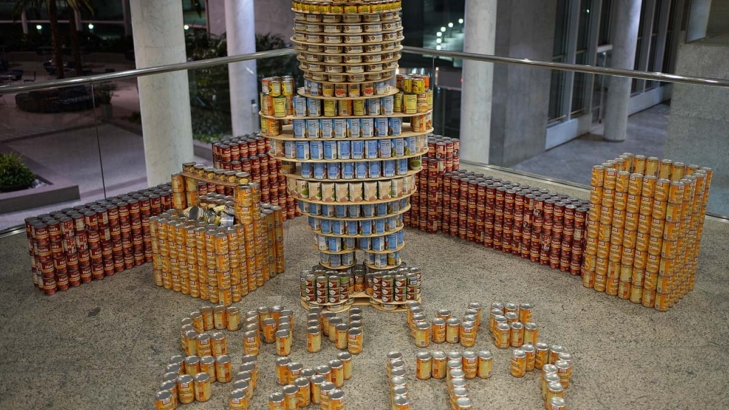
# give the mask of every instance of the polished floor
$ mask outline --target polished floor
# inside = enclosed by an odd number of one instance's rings
[[[541,341],[564,345],[575,357],[574,381],[565,394],[570,409],[729,409],[729,398],[726,342],[729,338],[729,291],[726,268],[729,264],[728,224],[707,219],[695,290],[665,314],[581,287],[579,278],[440,234],[427,234],[410,228],[406,232],[405,260],[424,269],[423,304],[429,318],[439,309],[449,309],[461,316],[469,301],[479,301],[485,306],[495,301],[533,303]],[[202,305],[202,301],[154,286],[151,266],[147,265],[52,296],[45,296],[31,288],[25,239],[20,235],[0,239],[0,347],[0,409],[150,409],[168,357],[179,353],[179,320]],[[390,409],[384,359],[388,350],[400,350],[406,358],[413,409],[448,409],[446,385],[440,381],[417,381],[414,376],[414,356],[418,351],[408,333],[403,314],[383,313],[367,307],[365,314],[365,351],[354,359],[355,375],[344,387],[348,409]],[[305,311],[298,304],[298,272],[316,262],[311,236],[302,217],[285,224],[286,271],[236,304],[246,311],[262,305],[284,305],[294,310],[296,323],[303,323]],[[495,355],[493,378],[468,381],[476,409],[543,409],[537,372],[518,380],[508,374],[510,349],[497,350],[481,329],[474,350],[490,349]],[[281,389],[274,384],[274,346],[265,346],[259,358],[261,381],[251,409],[267,409],[266,396]],[[338,351],[327,341],[319,354],[306,353],[304,329],[297,326],[292,358],[310,368],[333,359]],[[216,384],[211,402],[184,406],[190,409],[223,409],[232,386]],[[241,363],[241,334],[228,334],[233,363]],[[466,350],[459,345],[432,345],[428,350]],[[586,193],[547,184],[546,188],[582,196]]]

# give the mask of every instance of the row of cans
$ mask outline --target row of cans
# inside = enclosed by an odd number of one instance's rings
[[[289,192],[300,200],[320,201],[333,203],[360,202],[366,202],[395,199],[410,195],[415,189],[415,183],[414,174],[402,177],[398,177],[388,180],[361,182],[324,182],[289,179]]]
[[[335,23],[327,24],[323,22],[319,23],[311,23],[307,24],[302,22],[294,22],[294,30],[298,32],[310,33],[343,34],[378,33],[385,31],[396,31],[402,28],[402,24],[401,19],[397,18],[389,21],[367,22],[363,24],[356,23],[352,24],[343,24]]]
[[[403,131],[403,118],[399,117],[389,118],[366,118],[360,119],[356,118],[338,119],[293,119],[293,137],[299,139],[328,139],[335,138],[341,140],[347,138],[351,139],[396,136],[401,136]],[[416,140],[407,138],[400,141],[393,141],[390,150],[395,151],[400,145],[407,155],[421,151],[414,148]],[[411,123],[415,122],[419,126],[426,123],[423,116],[411,119]],[[343,152],[347,153],[353,148],[345,146]],[[347,145],[357,141],[346,141]],[[333,141],[338,144],[343,141]],[[422,133],[426,130],[423,125]],[[393,152],[392,156],[397,156]]]
[[[63,290],[109,276],[127,269],[152,261],[152,242],[148,218],[172,207],[170,184],[165,184],[135,192],[28,218],[24,220],[31,263],[31,273],[34,286],[46,294],[54,294],[58,290]]]
[[[370,238],[349,238],[331,237],[323,235],[316,235],[314,239],[314,243],[317,249],[322,252],[337,253],[359,250],[368,251],[383,252],[388,250],[393,251],[399,250],[404,244],[403,230],[393,233],[380,236],[374,236]]]
[[[323,236],[332,235],[358,235],[365,236],[384,235],[393,233],[403,226],[403,219],[401,214],[372,220],[325,219],[309,216],[309,225],[312,230],[319,233]],[[319,243],[319,248],[324,244]],[[384,250],[382,249],[373,249],[376,250]]]
[[[325,21],[322,19],[331,19],[332,15],[342,18],[346,21],[359,21],[352,18],[362,18],[362,21],[388,21],[397,18],[398,12],[401,8],[401,1],[368,1],[357,4],[353,4],[346,2],[337,1],[327,2],[307,1],[293,0],[293,9],[296,13],[296,20],[300,20],[304,17],[306,21]],[[338,20],[332,19],[331,22],[338,22],[343,20]],[[379,19],[375,20],[373,16],[377,16]]]
[[[379,139],[340,139],[297,141],[283,141],[283,157],[287,159],[294,159],[302,161],[311,160],[334,160],[391,159],[395,159],[407,156],[415,155],[424,151],[427,146],[427,136],[416,137]],[[391,169],[395,172],[394,162]],[[277,146],[276,155],[280,155]],[[350,174],[354,175],[354,168]],[[313,167],[311,169],[313,175]]]
[[[305,80],[304,85],[305,93],[313,97],[294,96],[292,100],[295,116],[305,116],[307,112],[311,117],[326,116],[331,116],[330,113],[351,105],[352,113],[356,106],[359,111],[363,110],[371,115],[384,114],[389,111],[391,115],[394,108],[394,97],[390,95],[386,96],[390,90],[386,81],[367,81],[359,83],[338,83],[334,75],[339,73],[328,70],[330,66],[326,66],[329,83],[313,80]],[[359,103],[348,103],[341,101],[323,100],[316,97],[341,98],[360,98]],[[329,59],[336,58],[340,59],[345,58],[350,59],[363,57],[358,55],[333,55],[325,57]],[[274,100],[274,115],[280,118],[280,109],[276,109]],[[347,66],[348,73],[352,74],[349,69],[362,66]],[[392,58],[392,53],[386,53],[385,55]]]
[[[393,178],[397,176],[405,176],[414,171],[419,170],[422,163],[420,157],[413,157],[393,160],[374,161],[308,162],[301,163],[299,174],[302,178],[320,180],[357,180],[381,178]]]
[[[298,43],[329,45],[359,45],[381,43],[392,44],[392,47],[384,47],[385,50],[394,49],[403,38],[403,30],[396,30],[398,31],[375,33],[351,34],[342,35],[322,33],[307,33],[295,32],[291,40]],[[301,70],[307,71],[302,63]]]
[[[583,286],[661,311],[667,310],[693,287],[703,222],[712,174],[711,169],[668,160],[625,153],[618,158],[593,167],[591,182],[593,186],[590,199],[593,204],[589,215],[585,254],[582,270]]]
[[[373,218],[378,217],[385,218],[399,213],[404,209],[408,207],[410,203],[410,198],[407,197],[396,200],[374,204],[331,205],[324,204],[310,203],[299,201],[299,208],[301,212],[315,217],[318,216],[329,219],[334,218],[344,219],[351,218]]]

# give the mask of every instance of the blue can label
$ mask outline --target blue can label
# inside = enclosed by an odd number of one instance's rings
[[[331,233],[331,220],[323,219],[321,219],[321,232],[324,233]]]
[[[311,203],[309,207],[309,213],[311,213],[313,215],[321,215],[321,205],[319,204]]]
[[[320,83],[314,81],[310,81],[309,83],[309,87],[308,88],[309,94],[316,96],[320,95]]]
[[[390,214],[398,212],[400,209],[400,203],[398,199],[397,201],[393,201],[388,203],[388,213]]]
[[[389,250],[395,250],[397,247],[397,234],[392,234],[387,236],[387,246]]]
[[[329,217],[334,216],[334,209],[332,205],[328,205],[322,204],[321,207],[321,215]]]
[[[397,218],[395,217],[389,217],[391,218],[387,218],[388,231],[392,231],[396,229],[397,229]]]
[[[308,142],[296,142],[296,158],[300,160],[306,160],[310,159],[309,144]]]
[[[341,247],[341,242],[340,238],[335,237],[332,237],[328,238],[328,245],[329,251],[333,252],[337,252],[341,251],[342,245]]]
[[[340,164],[336,162],[331,162],[333,163],[327,163],[327,175],[328,179],[340,179]]]
[[[397,233],[397,240],[398,246],[400,246],[404,244],[404,231],[402,230],[398,232]]]
[[[341,266],[341,260],[342,262],[341,256],[343,255],[329,255],[329,265],[334,268]]]
[[[386,231],[385,224],[385,220],[383,219],[379,219],[375,220],[375,233],[383,233]]]
[[[314,172],[313,172],[315,180],[316,179],[324,179],[326,174],[325,169],[325,164],[321,163],[314,163],[313,168],[314,168]]]
[[[347,231],[349,235],[352,235],[360,233],[358,232],[359,228],[358,221],[347,221]]]
[[[293,97],[293,101],[294,109],[295,116],[304,117],[307,115],[307,102],[305,97],[302,97],[297,95]]]
[[[301,212],[307,212],[307,203],[302,201],[298,201],[298,207]]]
[[[356,239],[354,238],[343,238],[343,249],[352,250],[352,249],[356,249]]]
[[[415,153],[416,149],[416,137],[406,137],[405,140],[405,155],[411,155]]]
[[[284,144],[284,156],[291,159],[296,158],[296,142],[292,141],[285,141]]]
[[[311,141],[309,145],[310,145],[310,151],[311,159],[323,159],[323,145],[321,141]]]
[[[317,231],[321,229],[321,220],[320,220],[317,218],[312,217],[308,217],[308,221],[310,226],[312,229],[313,230]]]
[[[370,238],[358,238],[359,248],[363,250],[367,250],[370,249],[371,245],[371,241]]]
[[[380,158],[390,158],[392,155],[392,141],[389,139],[382,139],[384,140],[379,140],[379,148]]]
[[[308,137],[313,139],[320,138],[320,124],[319,120],[307,120]]]
[[[321,138],[332,138],[333,136],[333,124],[331,119],[324,119],[320,120],[320,130],[321,130],[320,134]]]
[[[385,248],[384,241],[382,237],[374,237],[372,238],[371,239],[371,244],[372,250],[377,251],[383,251]]]
[[[317,99],[309,98],[307,98],[307,104],[309,113],[309,117],[319,117],[321,114],[321,100]]]
[[[343,141],[339,141],[338,144],[338,149],[339,159],[350,159],[351,155],[350,150],[351,152],[351,142],[347,140]]]
[[[344,266],[353,265],[355,262],[354,257],[354,253],[348,253],[346,254],[342,254],[341,257],[341,262]]]
[[[361,221],[360,227],[361,229],[361,234],[364,235],[371,235],[372,233],[372,225],[371,221],[365,220],[367,221]]]
[[[348,216],[354,218],[356,218],[360,216],[360,206],[358,205],[348,205],[347,208]]]
[[[375,205],[369,204],[364,204],[361,206],[362,216],[363,217],[371,217],[375,216]]]
[[[394,112],[394,96],[387,96],[382,98],[382,107],[383,115],[392,115]]]
[[[361,136],[366,138],[373,137],[374,135],[374,122],[372,118],[363,118],[365,119],[361,119]]]
[[[386,177],[394,177],[395,175],[395,160],[385,160],[387,161],[383,161],[383,176]]]
[[[354,171],[355,167],[353,162],[343,162],[342,165],[342,179],[353,179],[354,177]]]
[[[376,119],[375,120],[375,135],[378,136],[387,136],[388,134],[388,118],[378,118]]]
[[[377,95],[381,95],[385,93],[387,89],[387,83],[383,81],[381,81],[375,83],[375,92]]]
[[[301,163],[301,174],[302,178],[312,178],[313,176],[313,168],[312,163]]]
[[[306,121],[304,120],[294,120],[293,122],[294,136],[296,138],[306,138]]]
[[[323,145],[324,151],[324,159],[330,160],[335,159],[337,159],[337,142],[335,141],[324,141]]]
[[[405,148],[405,144],[404,139],[400,138],[397,138],[392,140],[393,148],[393,156],[397,157],[401,157],[404,156]]]
[[[374,162],[369,162],[369,177],[372,178],[380,178],[381,176],[381,162],[379,161],[372,161]]]
[[[346,218],[347,216],[347,206],[345,205],[336,205],[334,206],[335,210],[335,216],[341,218]]]
[[[351,157],[354,159],[363,159],[364,157],[364,153],[365,141],[361,140],[353,140],[351,143]]]
[[[406,175],[408,172],[409,167],[409,163],[408,159],[398,159],[397,162],[397,174],[400,175]]]
[[[389,123],[389,135],[393,136],[397,136],[401,135],[402,131],[402,118],[397,117],[393,117],[388,119]]]
[[[381,203],[376,205],[376,215],[379,216],[386,216],[388,213],[388,204],[386,203]]]
[[[333,220],[331,221],[332,229],[332,233],[335,234],[342,235],[345,233],[344,230],[344,226],[342,222],[343,221]]]
[[[348,119],[346,120],[347,124],[347,135],[348,137],[357,138],[361,137],[361,133],[360,120],[358,119]]]
[[[381,115],[381,103],[380,98],[373,98],[367,100],[368,114],[371,115]]]
[[[334,137],[337,138],[345,138],[347,135],[347,120],[343,119],[335,119],[334,122]]]
[[[358,179],[363,179],[368,177],[368,166],[366,162],[357,162],[356,165],[355,174],[355,178]]]
[[[377,140],[368,140],[366,143],[365,154],[366,158],[370,159],[374,158],[378,158],[378,151],[379,145]]]

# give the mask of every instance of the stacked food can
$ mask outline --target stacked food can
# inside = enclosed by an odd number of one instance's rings
[[[170,184],[166,184],[109,198],[25,219],[25,226],[31,260],[31,270],[34,286],[46,294],[55,294],[57,290],[64,291],[71,287],[97,280],[151,261],[153,257],[150,218],[172,207]]]
[[[444,201],[444,174],[459,170],[459,140],[437,135],[430,135],[428,139],[429,150],[427,156],[422,158],[423,166],[422,172],[416,175],[416,185],[419,192],[412,197],[412,209],[404,215],[405,225],[432,233],[440,231],[449,232],[449,219],[443,217]]]
[[[308,216],[322,266],[327,269],[344,270],[357,264],[356,251],[364,252],[363,263],[370,268],[388,270],[401,265],[400,250],[404,247],[402,214],[409,208],[409,197],[416,192],[415,176],[422,168],[421,157],[428,152],[428,133],[432,131],[432,94],[429,76],[396,74],[403,36],[399,2],[302,2],[294,2],[295,17],[293,42],[304,74],[304,87],[296,90],[293,76],[263,78],[260,98],[261,134],[270,139],[271,155],[282,162],[281,168],[286,177],[289,194],[299,202],[299,210]]]
[[[219,194],[200,196],[198,203],[184,211],[170,210],[151,220],[155,284],[194,297],[228,306],[262,285],[272,277],[284,272],[283,235],[283,211],[281,207],[258,203],[259,197],[257,183],[236,186],[233,197],[218,198]]]
[[[592,188],[590,198],[592,205],[588,218],[584,263],[582,267],[583,286],[665,312],[693,288],[705,213],[713,170],[664,159],[626,153],[615,159],[593,167],[591,182]]]
[[[231,175],[230,172],[249,174],[250,180],[260,184],[262,201],[280,206],[286,210],[284,219],[292,219],[297,215],[295,198],[289,196],[286,190],[286,177],[281,173],[280,162],[268,155],[270,147],[266,138],[256,135],[246,135],[238,137],[232,137],[212,144],[213,148],[213,162],[214,168],[225,171],[222,175]]]

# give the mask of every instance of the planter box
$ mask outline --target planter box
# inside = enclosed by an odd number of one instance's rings
[[[49,185],[46,186],[5,193],[0,193],[0,214],[24,210],[66,202],[78,200],[80,199],[79,187],[68,180],[42,165],[28,158],[23,156],[25,162],[38,179]],[[0,146],[0,153],[15,152],[6,147]]]

